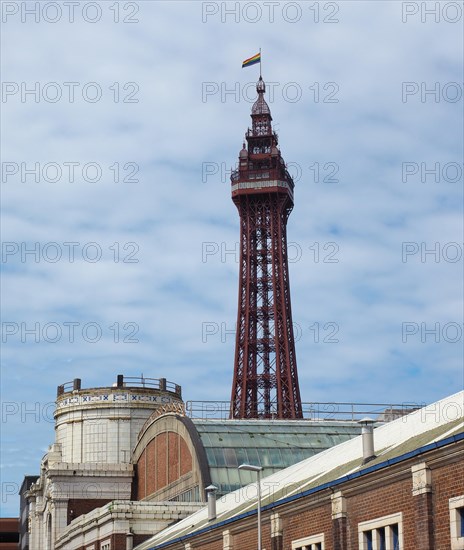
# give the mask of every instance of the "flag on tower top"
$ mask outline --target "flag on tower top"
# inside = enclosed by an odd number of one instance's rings
[[[261,52],[259,52],[259,53],[245,60],[242,64],[242,68],[244,68],[261,62]]]

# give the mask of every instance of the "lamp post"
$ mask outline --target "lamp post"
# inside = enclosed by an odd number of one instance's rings
[[[241,470],[245,470],[249,471],[256,472],[257,476],[257,510],[258,532],[258,550],[262,550],[261,522],[261,475],[262,467],[248,464],[241,464],[238,468]]]

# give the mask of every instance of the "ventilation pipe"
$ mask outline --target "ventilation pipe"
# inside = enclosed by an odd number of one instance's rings
[[[373,433],[375,421],[368,417],[366,417],[359,421],[362,427],[362,433],[361,431],[362,438],[363,456],[363,460],[362,464],[365,464],[372,460],[376,457],[374,449],[374,437]]]
[[[216,492],[218,488],[213,485],[209,485],[205,490],[207,494],[208,512],[208,521],[212,521],[212,520],[216,519]]]

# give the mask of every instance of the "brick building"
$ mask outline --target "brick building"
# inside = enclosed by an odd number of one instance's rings
[[[249,472],[237,470],[237,466],[244,460],[261,464],[265,474],[269,475],[358,435],[361,429],[354,416],[352,405],[338,420],[319,418],[313,403],[307,420],[235,420],[188,418],[180,387],[163,379],[129,379],[120,375],[111,387],[82,389],[80,379],[58,387],[55,415],[55,441],[41,461],[39,476],[25,478],[21,492],[22,548],[33,550],[125,550],[146,540],[158,532],[203,508],[206,502],[206,488],[213,483],[217,486],[219,497],[248,484],[253,480]],[[404,412],[390,407],[378,422],[384,422]],[[333,416],[332,403],[328,415]]]
[[[19,522],[18,518],[0,518],[0,550],[18,550],[19,534]]]
[[[250,463],[261,468],[263,549],[270,550],[425,550],[464,549],[463,392],[403,417],[404,411],[389,408],[376,416],[371,456],[366,457],[360,440],[369,441],[354,417],[325,420],[316,416],[303,420],[224,420],[186,417],[179,387],[163,381],[141,382],[142,387],[120,376],[111,388],[82,389],[78,379],[69,387],[59,386],[56,413],[56,440],[42,461],[40,477],[28,480],[30,550],[143,550],[163,548],[175,550],[254,550],[257,540],[257,508],[255,472],[237,469],[240,464]],[[213,483],[217,488],[217,518],[208,518],[205,489]]]
[[[464,391],[373,430],[372,453],[366,452],[369,448],[369,436],[357,437],[265,478],[261,479],[263,550],[464,550]],[[254,550],[257,546],[257,491],[254,483],[216,500],[216,514],[212,515],[204,508],[188,518],[166,529],[138,546],[136,550]]]
[[[217,487],[218,497],[250,483],[253,478],[250,472],[238,470],[238,465],[244,462],[252,462],[263,467],[263,475],[269,475],[360,434],[361,428],[357,421],[349,420],[247,420],[191,419],[184,415],[167,413],[149,420],[140,433],[132,458],[136,468],[135,496],[137,500],[162,501],[206,502],[205,488],[212,484]]]

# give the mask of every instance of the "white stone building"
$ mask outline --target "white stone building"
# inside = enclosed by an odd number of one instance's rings
[[[131,451],[135,446],[138,434],[147,419],[157,410],[183,408],[180,386],[168,382],[164,379],[128,378],[119,375],[115,384],[111,387],[82,389],[80,378],[58,387],[55,416],[56,439],[41,462],[40,476],[36,483],[32,485],[28,493],[30,505],[30,550],[54,550],[56,541],[64,530],[74,519],[115,500],[128,501],[131,497],[134,469],[131,460]]]

